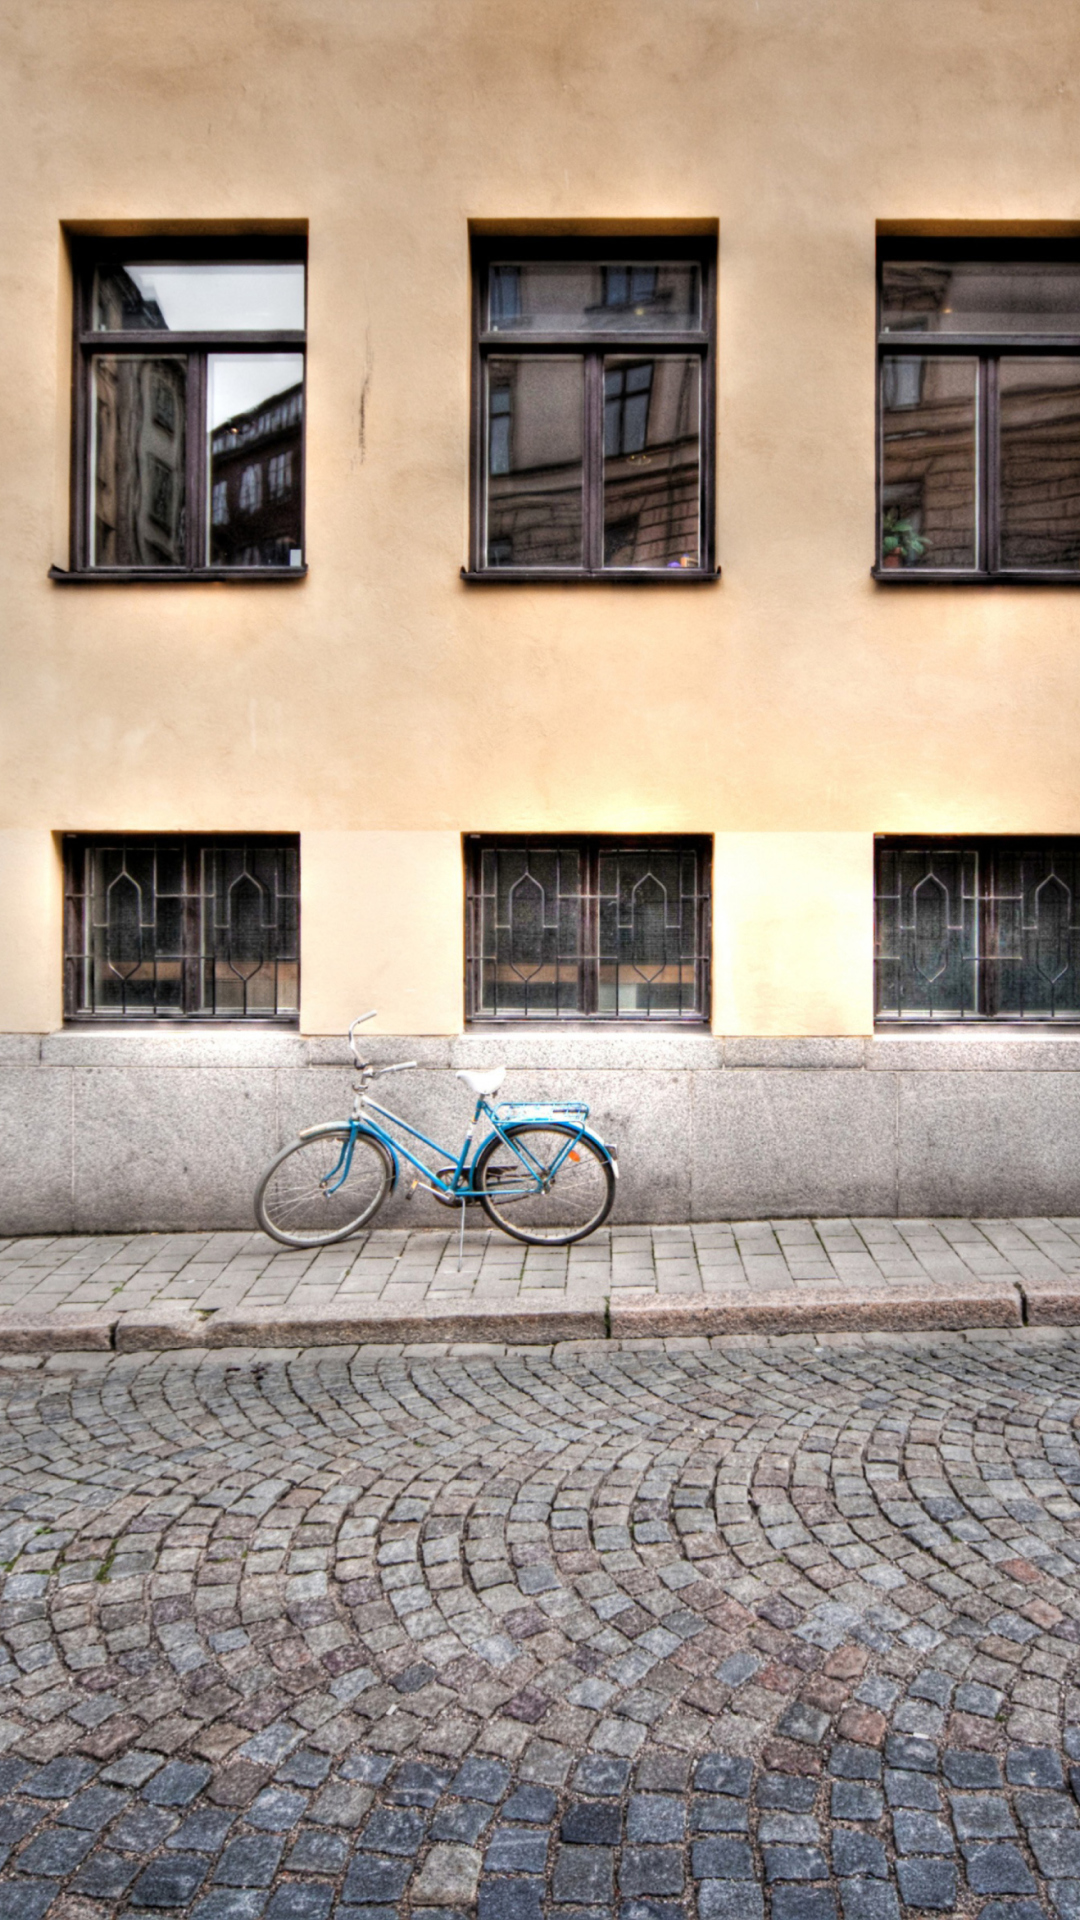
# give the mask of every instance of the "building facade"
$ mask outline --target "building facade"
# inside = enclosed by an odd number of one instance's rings
[[[1080,186],[1075,157],[1080,18],[1066,0],[911,0],[901,20],[859,0],[602,0],[602,4],[342,0],[250,10],[124,2],[103,10],[8,7],[4,36],[3,459],[3,754],[0,826],[0,1231],[247,1226],[256,1171],[298,1125],[337,1115],[349,1094],[344,1029],[368,1007],[377,1057],[418,1059],[398,1104],[453,1142],[469,1110],[452,1068],[507,1062],[511,1094],[584,1094],[620,1149],[623,1220],[826,1214],[1080,1212]],[[396,1198],[398,1220],[446,1223],[427,1200]]]

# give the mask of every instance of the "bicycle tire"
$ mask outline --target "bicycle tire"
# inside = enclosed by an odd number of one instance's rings
[[[278,1243],[295,1248],[319,1247],[344,1240],[360,1229],[375,1213],[388,1192],[394,1168],[385,1149],[367,1134],[357,1134],[348,1175],[341,1187],[327,1193],[327,1186],[338,1165],[350,1130],[346,1124],[291,1141],[271,1162],[258,1183],[254,1201],[256,1224]]]
[[[596,1230],[609,1215],[615,1198],[615,1175],[608,1160],[593,1142],[568,1123],[552,1122],[521,1122],[503,1129],[507,1140],[520,1139],[532,1156],[547,1167],[557,1156],[568,1136],[574,1144],[546,1189],[516,1197],[498,1195],[497,1175],[509,1185],[520,1163],[506,1161],[496,1166],[496,1155],[505,1149],[503,1140],[495,1135],[482,1149],[474,1168],[474,1183],[487,1216],[504,1232],[521,1242],[554,1246],[571,1244]]]

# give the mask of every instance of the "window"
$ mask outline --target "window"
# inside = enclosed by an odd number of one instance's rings
[[[65,1014],[70,1019],[138,1020],[160,1018],[295,1020],[299,1007],[299,840],[258,836],[161,838],[134,836],[65,837]]]
[[[76,401],[71,574],[53,577],[110,579],[250,578],[252,572],[296,578],[303,568],[302,499],[293,476],[303,470],[305,270],[302,244],[153,242],[82,242],[76,252]]]
[[[876,1010],[878,1022],[1043,1021],[1080,1022],[1080,838],[1045,839],[883,840],[876,847]]]
[[[880,579],[1049,582],[1080,578],[1080,247],[1073,245],[890,240],[879,245],[879,533],[877,574]]]
[[[693,241],[527,242],[517,240],[474,242],[474,493],[470,579],[699,579],[715,577],[712,540],[715,248]]]
[[[709,1018],[711,925],[711,842],[698,839],[507,839],[470,836],[467,840],[467,1007],[471,1019],[638,1019],[703,1023]]]

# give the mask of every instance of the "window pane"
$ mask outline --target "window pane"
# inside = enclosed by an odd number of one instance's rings
[[[582,486],[584,362],[580,356],[518,356],[487,361],[486,566],[579,567],[582,563]]]
[[[186,559],[186,408],[187,362],[183,359],[100,354],[92,363],[90,476],[91,564],[98,566],[184,566]]]
[[[969,848],[914,847],[878,850],[875,940],[876,1010],[879,1017],[954,1020],[978,1012],[978,854]]]
[[[485,849],[482,857],[479,906],[479,1011],[496,1015],[555,1017],[582,1011],[581,952],[581,858],[577,847]]]
[[[298,1011],[298,859],[294,848],[241,844],[208,846],[202,853],[200,983],[202,1010],[217,1015],[265,1015]]]
[[[876,947],[877,1015],[885,1019],[1076,1019],[1080,1012],[1080,844],[1076,840],[1034,843],[1007,839],[970,845],[879,847],[877,857]]]
[[[300,480],[304,361],[301,354],[208,355],[208,563],[229,566],[286,566],[302,564]]]
[[[604,362],[604,566],[667,568],[696,567],[700,564],[700,361],[696,355],[660,355],[647,360],[607,357]]]
[[[297,842],[161,840],[136,836],[129,840],[93,842],[68,848],[65,935],[68,1012],[136,1018],[161,1016],[266,1017],[297,1012],[298,1006],[299,859]]]
[[[1080,262],[1001,261],[997,262],[896,260],[882,264],[881,323],[882,331],[920,331],[950,333],[1074,333],[1080,330]]]
[[[694,852],[667,847],[649,849],[601,851],[598,862],[598,919],[599,925],[598,1012],[667,1018],[702,1011],[698,993],[699,859]]]
[[[1002,359],[999,366],[1000,414],[1000,473],[1001,565],[1008,567],[1080,568],[1080,357],[1025,359]]]
[[[881,493],[881,564],[886,567],[973,568],[976,564],[976,409],[977,363],[972,357],[886,356],[881,368],[882,456]]]
[[[539,261],[518,263],[494,263],[488,271],[488,326],[490,330],[593,333],[700,328],[700,269],[695,262],[627,262],[621,263]]]
[[[172,263],[104,264],[95,271],[92,308],[94,330],[168,329],[173,331],[302,330],[305,324],[304,307],[305,269],[303,263]]]

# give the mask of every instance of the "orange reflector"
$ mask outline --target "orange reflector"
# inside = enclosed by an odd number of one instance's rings
[[[571,1150],[568,1157],[575,1162],[580,1162],[580,1154],[575,1150]]]

